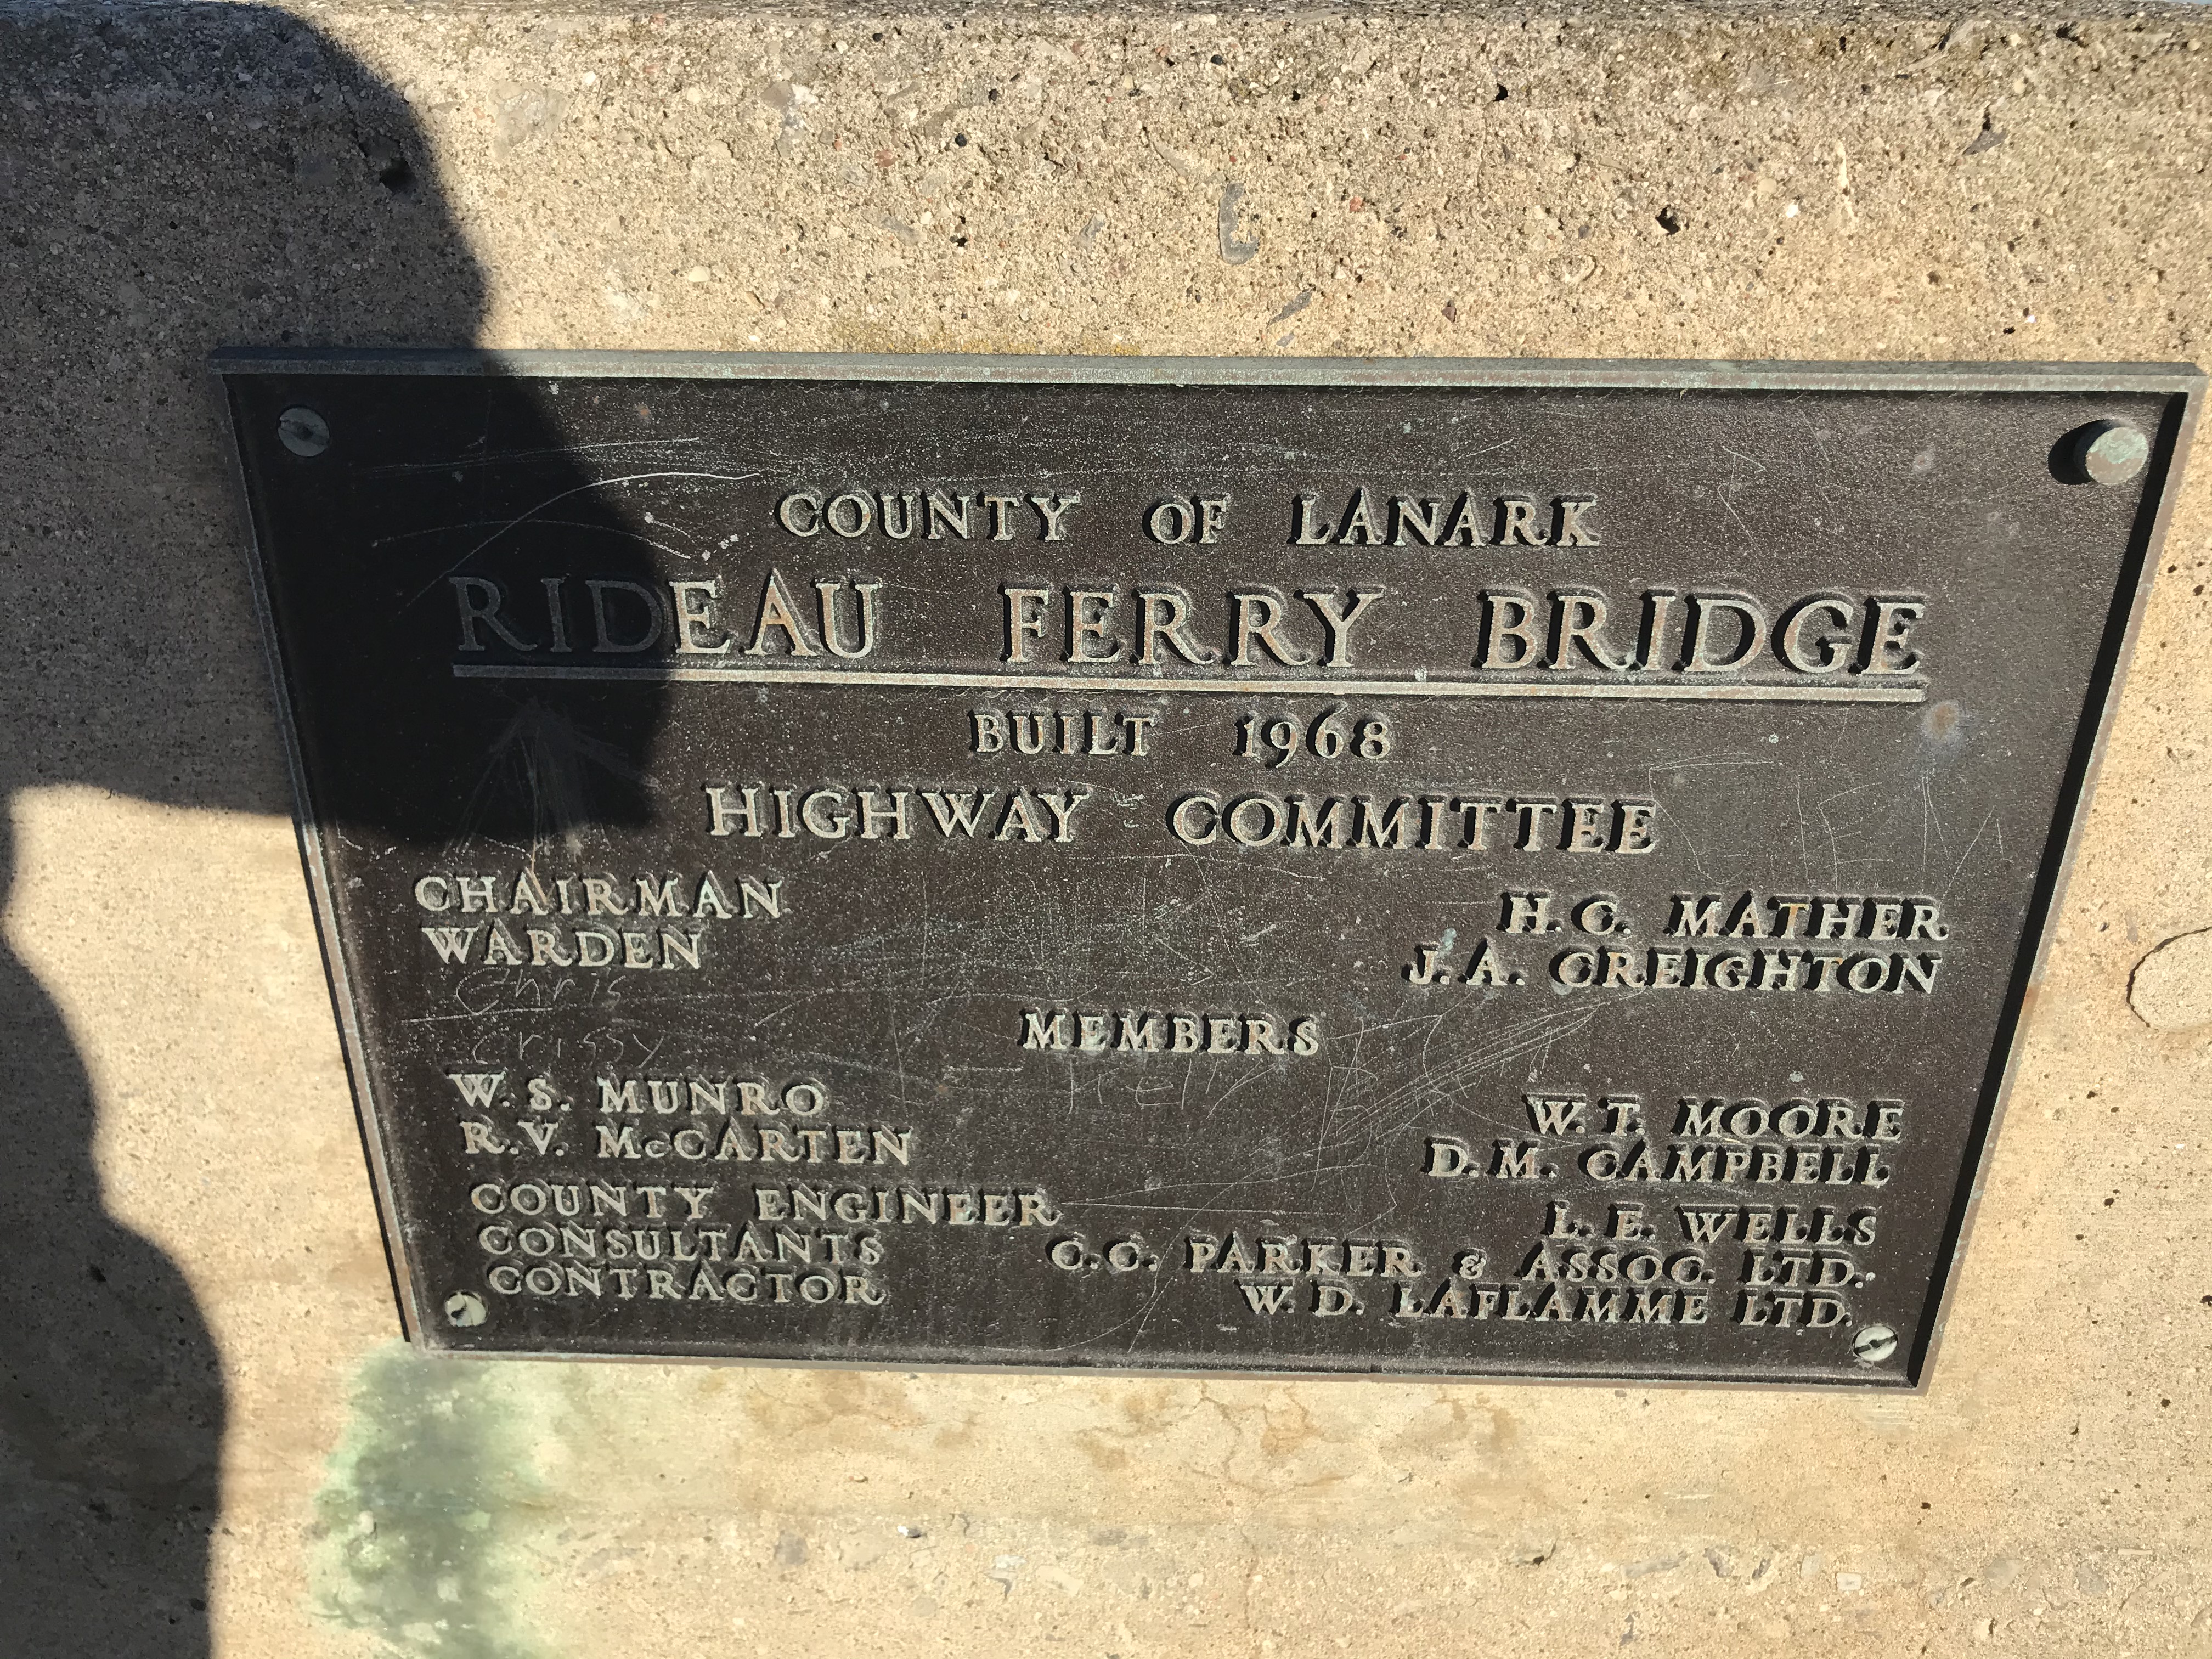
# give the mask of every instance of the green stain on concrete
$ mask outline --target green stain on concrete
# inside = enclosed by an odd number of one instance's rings
[[[536,1569],[524,1542],[547,1511],[544,1489],[533,1471],[536,1409],[520,1368],[441,1358],[397,1344],[372,1356],[356,1374],[350,1422],[314,1501],[317,1536],[312,1576],[319,1613],[350,1629],[372,1632],[407,1659],[549,1659],[550,1650],[531,1632],[523,1603]]]

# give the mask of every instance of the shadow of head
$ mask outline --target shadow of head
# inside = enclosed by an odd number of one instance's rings
[[[12,713],[0,786],[82,781],[164,802],[284,812],[291,805],[234,499],[233,460],[205,365],[216,346],[470,346],[485,315],[486,279],[455,221],[426,137],[404,98],[331,38],[287,13],[254,6],[12,12],[4,22],[9,97],[0,103],[0,185],[10,204],[7,356],[15,371],[0,418],[13,489],[10,557],[0,568],[0,700]],[[650,688],[586,714],[556,701],[516,699],[504,781],[495,763],[475,786],[477,827],[511,836],[555,820],[632,821],[644,811],[631,758],[649,742],[659,702]],[[646,562],[612,509],[556,457],[527,477],[482,471],[467,482],[479,517],[530,491],[562,497],[560,520],[538,535],[588,544],[596,574],[617,577]],[[377,507],[342,461],[326,469],[333,500],[352,513]],[[558,447],[525,420],[499,435],[514,453]],[[407,738],[397,727],[382,732],[377,763],[404,764]],[[410,839],[436,829],[411,820],[386,826]],[[349,817],[380,810],[366,795],[343,803]]]
[[[325,35],[286,13],[255,6],[11,12],[0,21],[9,94],[0,100],[0,191],[10,202],[4,328],[14,381],[0,409],[0,441],[9,455],[12,555],[0,568],[0,625],[15,635],[0,656],[12,740],[0,746],[0,784],[85,782],[173,803],[284,811],[289,805],[230,480],[229,447],[207,385],[207,353],[222,343],[471,343],[483,313],[483,278],[452,219],[421,131],[399,94]]]
[[[65,4],[0,14],[0,197],[7,202],[0,271],[0,467],[9,480],[0,533],[0,789],[79,784],[174,805],[285,813],[291,805],[218,401],[209,392],[208,353],[227,345],[469,345],[485,314],[485,280],[450,210],[424,135],[401,94],[325,33],[273,8],[227,4],[98,9]],[[97,1114],[88,1072],[47,991],[11,953],[0,951],[0,1230],[9,1251],[0,1299],[0,1617],[10,1655],[191,1656],[208,1650],[206,1573],[227,1407],[221,1360],[190,1284],[163,1251],[109,1213],[93,1150]],[[624,784],[658,706],[646,695],[587,738],[611,759],[557,809],[572,819],[636,811]],[[128,879],[222,879],[222,872],[65,870],[37,872],[91,893]],[[487,828],[534,822],[527,764],[492,790]],[[517,705],[506,718],[539,746],[562,746],[564,713]],[[0,883],[17,873],[0,816]],[[589,495],[567,516],[594,529]]]

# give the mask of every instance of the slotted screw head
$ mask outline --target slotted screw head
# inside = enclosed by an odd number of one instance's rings
[[[1898,1339],[1895,1332],[1885,1324],[1872,1324],[1858,1328],[1852,1339],[1852,1356],[1863,1364],[1877,1364],[1891,1358],[1898,1347]]]
[[[304,458],[317,457],[326,451],[331,440],[328,424],[319,413],[304,406],[294,406],[284,410],[278,417],[277,435],[283,447],[293,454]]]

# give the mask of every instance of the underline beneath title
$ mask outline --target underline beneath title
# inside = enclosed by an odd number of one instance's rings
[[[1296,697],[1371,697],[1456,700],[1549,700],[1909,704],[1925,701],[1923,685],[1812,684],[1752,682],[1701,684],[1692,683],[1383,678],[1258,679],[893,670],[816,669],[739,665],[604,665],[549,664],[455,663],[453,676],[463,679],[700,684],[825,688]]]

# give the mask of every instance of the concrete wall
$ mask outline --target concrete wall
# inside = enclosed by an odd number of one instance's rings
[[[1404,1655],[1504,1652],[2154,1654],[2212,1650],[2204,1357],[2212,1327],[2206,1108],[2212,911],[2203,824],[2212,805],[2211,471],[2202,466],[2177,519],[1931,1388],[1911,1398],[1688,1389],[1115,1380],[604,1364],[427,1363],[395,1343],[396,1321],[301,880],[204,351],[235,343],[1014,351],[2145,359],[2201,356],[2212,295],[2212,21],[2184,13],[1939,20],[1859,12],[872,14],[545,11],[475,7],[10,9],[0,23],[0,780],[11,848],[0,975],[0,1618],[9,1653],[555,1659],[648,1652]]]

